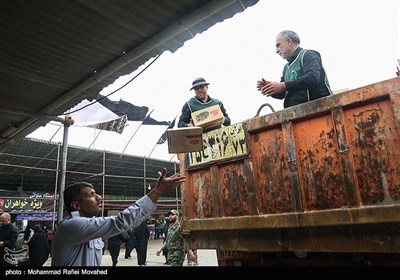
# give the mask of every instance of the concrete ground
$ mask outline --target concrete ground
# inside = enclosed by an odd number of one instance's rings
[[[147,258],[147,266],[164,266],[165,261],[165,257],[161,255],[157,257],[156,253],[162,246],[162,239],[155,240],[150,238],[148,243]],[[200,249],[197,250],[198,258],[198,266],[218,266],[217,259],[216,250],[208,250]],[[125,267],[134,266],[138,266],[137,261],[136,253],[135,248],[131,254],[132,259],[125,259],[125,248],[122,247],[119,255],[118,260],[117,266]],[[106,267],[108,266],[112,266],[111,258],[107,249],[106,249],[103,256],[102,262],[102,266]],[[51,258],[50,257],[44,266],[50,266],[51,262]],[[183,266],[187,266],[187,261],[186,259]]]

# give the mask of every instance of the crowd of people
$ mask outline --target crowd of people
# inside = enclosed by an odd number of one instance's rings
[[[149,239],[160,240],[165,244],[161,252],[165,259],[164,265],[176,266],[175,262],[168,259],[168,247],[171,252],[170,258],[174,259],[173,256],[176,255],[176,247],[171,238],[167,239],[170,220],[176,225],[179,220],[179,212],[175,209],[167,213],[167,217],[160,215],[152,225],[150,219],[145,219],[137,228],[131,228],[105,240],[103,239],[107,245],[103,249],[103,255],[105,254],[105,250],[108,249],[111,261],[113,267],[117,266],[121,249],[125,247],[125,259],[132,259],[131,253],[135,248],[136,252],[137,266],[146,266]],[[4,259],[9,261],[2,265],[18,267],[40,267],[44,265],[51,256],[51,250],[53,235],[53,231],[51,226],[45,223],[39,222],[29,222],[23,234],[22,247],[25,256],[18,255],[12,262],[12,252],[21,252],[18,245],[18,241],[15,237],[19,235],[18,230],[11,221],[9,214],[4,214],[0,219],[2,226],[3,233],[7,229],[11,230],[8,235],[9,240],[4,240],[0,245],[6,244],[10,250],[10,257]],[[190,252],[183,250],[183,256],[188,255],[188,265],[197,265],[197,259],[196,250],[190,250]],[[2,234],[0,239],[6,239],[6,233]]]

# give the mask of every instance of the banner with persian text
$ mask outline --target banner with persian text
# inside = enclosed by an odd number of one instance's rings
[[[54,202],[54,198],[53,194],[31,192],[33,193],[25,192],[17,192],[0,190],[0,212],[16,213],[32,213],[49,212],[53,212]]]

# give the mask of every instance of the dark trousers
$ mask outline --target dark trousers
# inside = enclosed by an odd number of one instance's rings
[[[118,262],[118,258],[120,251],[120,246],[116,247],[118,246],[112,245],[114,246],[109,246],[109,250],[112,261],[113,264],[111,265],[116,266]]]
[[[146,265],[147,253],[148,238],[140,240],[137,243],[136,241],[135,247],[137,255],[138,266],[139,265]]]
[[[130,240],[128,241],[126,241],[125,244],[125,258],[127,258],[131,257],[131,252],[134,248],[134,243]]]

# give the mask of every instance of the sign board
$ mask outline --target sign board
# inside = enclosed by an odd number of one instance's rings
[[[213,130],[203,134],[203,143],[204,149],[201,151],[188,153],[187,156],[188,162],[188,166],[193,166],[206,163],[223,159],[227,159],[242,156],[248,155],[248,149],[246,141],[245,134],[242,123],[239,123]]]

